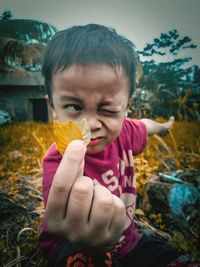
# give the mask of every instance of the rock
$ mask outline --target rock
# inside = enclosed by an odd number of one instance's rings
[[[189,206],[194,207],[199,201],[200,203],[200,192],[194,186],[186,184],[172,183],[165,183],[158,180],[159,181],[153,181],[148,183],[147,188],[147,193],[150,203],[155,209],[157,212],[169,211],[175,214],[175,215],[179,215],[183,212],[185,208]]]
[[[191,235],[197,239],[199,238],[200,228],[200,201],[199,178],[199,171],[191,171],[191,174],[188,170],[186,173],[178,171],[179,172],[164,173],[160,174],[151,178],[147,185],[147,196],[152,208],[149,212],[158,213],[162,213],[162,219],[164,224],[168,224],[167,228],[181,231],[188,239]]]

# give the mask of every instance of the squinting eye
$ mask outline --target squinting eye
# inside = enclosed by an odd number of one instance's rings
[[[81,109],[82,108],[78,105],[72,104],[67,104],[69,105],[65,105],[64,108],[65,109],[69,111],[80,111]]]
[[[107,115],[108,115],[112,116],[113,114],[113,116],[118,114],[120,112],[118,111],[104,110],[102,112]]]

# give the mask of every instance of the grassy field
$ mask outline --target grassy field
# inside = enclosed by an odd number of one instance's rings
[[[37,245],[38,236],[41,223],[44,213],[41,191],[42,172],[41,171],[41,161],[47,148],[54,140],[52,129],[52,125],[42,124],[31,122],[15,123],[0,127],[0,146],[1,150],[0,159],[0,203],[1,201],[0,214],[1,225],[0,227],[1,237],[0,242],[1,266],[8,267],[15,266],[19,267],[26,266],[44,266],[44,261],[41,256],[41,252]],[[137,188],[140,195],[144,197],[146,185],[151,176],[159,172],[163,172],[177,170],[198,170],[200,162],[200,122],[176,122],[170,133],[166,137],[154,136],[149,138],[149,142],[145,151],[135,159],[137,171]],[[191,253],[198,254],[196,247],[199,241],[194,239],[192,243],[188,243],[180,233],[176,235],[173,243],[177,246],[181,243],[186,244],[182,248]],[[165,230],[162,220],[162,214],[155,214],[151,213],[149,220],[157,229]],[[142,212],[146,213],[145,208]]]

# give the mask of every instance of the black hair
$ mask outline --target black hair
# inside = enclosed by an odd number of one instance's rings
[[[122,66],[123,70],[129,79],[130,91],[130,97],[133,93],[135,88],[135,76],[137,65],[137,56],[135,52],[133,43],[123,36],[118,34],[115,29],[101,25],[95,24],[89,24],[82,26],[76,26],[57,32],[47,46],[43,60],[42,71],[45,81],[46,92],[49,97],[50,101],[52,101],[51,87],[52,81],[52,75],[58,71],[61,71],[75,64],[86,66],[90,64],[107,64],[113,67],[114,71],[118,66]]]

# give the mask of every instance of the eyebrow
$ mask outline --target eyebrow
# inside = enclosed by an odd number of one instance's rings
[[[101,105],[102,106],[111,106],[116,104],[111,101],[107,100],[106,100],[102,102]]]
[[[82,103],[82,102],[79,98],[71,96],[67,96],[63,95],[62,97],[61,95],[61,101],[70,100],[70,101],[74,101]]]
[[[61,99],[62,101],[67,100],[79,102],[83,102],[77,97],[73,96],[67,96],[63,95],[62,97],[61,95]],[[113,102],[109,100],[106,100],[102,102],[101,105],[113,105],[114,103]]]
[[[66,100],[70,101],[74,102],[73,101],[77,103],[83,104],[83,101],[81,100],[77,97],[73,96],[68,96],[64,95],[62,96],[61,97],[61,101],[66,101]],[[110,100],[106,100],[104,101],[101,103],[100,103],[99,107],[108,106],[114,106],[112,107],[116,106],[119,106],[118,104],[114,103]],[[121,106],[120,105],[120,110],[121,110]]]

